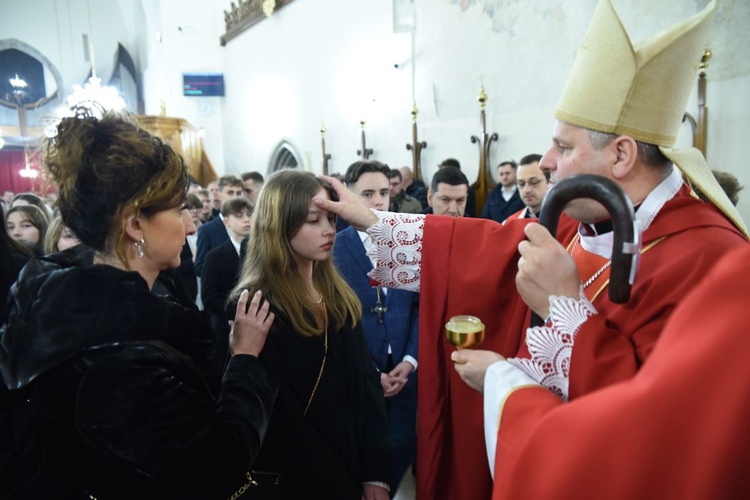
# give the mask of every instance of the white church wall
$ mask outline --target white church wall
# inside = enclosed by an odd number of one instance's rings
[[[750,160],[747,152],[750,139],[750,75],[719,81],[709,80],[707,100],[708,104],[709,128],[707,160],[712,169],[729,172],[736,176],[745,189],[739,193],[738,209],[746,223],[750,225]],[[746,48],[750,51],[750,43]],[[688,109],[697,109],[697,106]]]
[[[219,174],[226,171],[223,138],[224,122],[221,97],[196,97],[183,95],[183,73],[223,73],[222,51],[219,40],[223,26],[218,20],[221,13],[221,2],[192,0],[188,1],[172,0],[162,0],[155,2],[141,0],[146,13],[147,23],[146,34],[148,38],[142,66],[145,113],[151,115],[159,115],[163,104],[167,116],[182,118],[204,131],[204,146],[207,154]],[[161,34],[160,42],[157,38],[157,32]]]
[[[429,143],[422,155],[423,176],[429,180],[438,162],[449,156],[459,158],[471,182],[477,178],[479,151],[469,136],[481,134],[477,96],[483,83],[487,94],[487,133],[498,132],[499,140],[492,145],[490,165],[548,148],[554,109],[597,1],[529,0],[415,0],[416,18],[415,42],[416,62],[412,65],[410,33],[393,33],[394,17],[409,0],[316,0],[297,0],[221,47],[218,41],[224,30],[223,9],[229,9],[228,0],[90,0],[92,22],[89,30],[86,0],[3,0],[0,4],[0,39],[16,38],[42,52],[63,74],[63,93],[84,80],[90,65],[84,61],[81,34],[90,32],[96,45],[97,72],[106,79],[112,72],[113,54],[118,40],[129,49],[141,73],[145,113],[158,115],[163,100],[168,115],[184,118],[205,130],[205,147],[219,174],[258,170],[266,173],[275,147],[285,140],[294,145],[308,171],[322,171],[319,125],[325,122],[327,151],[332,154],[329,170],[343,172],[361,147],[359,119],[366,119],[367,147],[374,150],[372,157],[394,166],[411,165],[411,154],[404,146],[411,141],[411,108],[413,98],[418,106],[419,139]],[[715,168],[732,172],[745,186],[750,186],[750,169],[745,167],[745,145],[750,131],[750,1],[721,0],[709,43],[714,54],[708,66],[709,163]],[[707,0],[612,0],[633,38],[637,41],[690,15],[707,4]],[[183,72],[224,72],[227,97],[198,98],[182,96]],[[741,194],[740,211],[750,221],[750,187]],[[695,88],[686,110],[697,115]],[[690,144],[688,126],[684,127],[678,144]],[[156,31],[162,32],[162,42],[156,42]]]
[[[410,86],[409,74],[395,70],[392,65],[408,55],[409,36],[392,34],[390,5],[382,2],[337,2],[333,0],[323,0],[315,2],[296,1],[228,43],[225,49],[227,96],[224,101],[225,121],[225,147],[228,165],[233,160],[240,163],[234,171],[257,170],[265,172],[276,146],[283,140],[291,141],[301,153],[305,168],[320,172],[322,167],[319,125],[325,122],[327,147],[332,156],[329,170],[343,172],[356,157],[356,150],[361,148],[359,120],[363,117],[366,121],[367,147],[375,150],[372,158],[387,159],[394,149],[403,149],[408,136],[410,100],[399,95]],[[398,116],[399,102],[402,116]]]
[[[275,146],[282,140],[290,140],[303,154],[306,168],[320,173],[322,164],[319,128],[321,119],[325,121],[327,151],[333,155],[330,171],[344,172],[360,147],[358,118],[366,116],[367,145],[375,150],[372,157],[394,166],[411,165],[411,154],[403,146],[411,140],[411,35],[393,32],[393,3],[361,0],[305,2],[298,0],[228,43],[224,50],[228,97],[223,99],[225,152],[228,166],[239,159],[245,164],[231,169],[236,172],[254,168],[265,172]],[[429,179],[440,160],[452,156],[460,160],[471,182],[477,178],[479,150],[468,137],[480,134],[479,107],[476,98],[483,82],[487,96],[487,133],[497,132],[500,138],[491,149],[491,165],[532,152],[544,153],[550,142],[554,108],[594,10],[596,0],[574,2],[531,0],[520,2],[505,0],[416,0],[416,37],[415,98],[419,111],[419,138],[429,143],[422,156],[423,176]],[[709,66],[709,161],[715,168],[730,171],[750,187],[750,170],[742,167],[743,140],[750,131],[750,99],[745,98],[750,82],[749,39],[743,28],[750,20],[750,4],[737,0],[721,1],[709,45],[715,54]],[[635,42],[696,12],[707,2],[635,1],[613,0]],[[750,221],[750,201],[739,204],[744,217]],[[698,112],[695,97],[687,107],[694,116]],[[399,70],[392,68],[396,61],[404,61]]]

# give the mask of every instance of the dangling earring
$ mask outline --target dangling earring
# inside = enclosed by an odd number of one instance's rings
[[[133,244],[137,254],[138,259],[139,258],[143,258],[144,256],[143,247],[146,241],[142,238],[141,237],[140,241],[135,241]]]

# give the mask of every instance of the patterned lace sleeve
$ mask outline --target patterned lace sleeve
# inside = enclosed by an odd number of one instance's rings
[[[384,212],[373,210],[379,221],[368,228],[367,232],[372,238],[375,243],[368,252],[369,257],[375,258],[377,264],[370,274],[371,278],[386,287],[418,292],[420,285],[420,279],[422,243],[425,215]]]
[[[572,351],[576,335],[580,328],[590,316],[597,314],[596,310],[586,297],[581,287],[579,300],[566,297],[550,296],[550,319],[546,325],[527,329],[526,343],[532,358],[515,358],[506,360],[527,373],[530,377],[567,402],[569,394],[569,374]]]

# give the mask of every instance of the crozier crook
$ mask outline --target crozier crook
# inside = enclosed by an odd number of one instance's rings
[[[631,287],[634,281],[640,254],[641,240],[640,227],[635,218],[633,205],[621,187],[613,181],[604,177],[587,174],[580,174],[563,179],[552,188],[544,199],[539,222],[555,237],[561,212],[570,201],[581,198],[592,199],[602,204],[607,210],[612,218],[614,239],[611,262],[609,289],[610,301],[623,304],[629,300]],[[541,326],[544,322],[537,314],[532,312],[531,326]]]

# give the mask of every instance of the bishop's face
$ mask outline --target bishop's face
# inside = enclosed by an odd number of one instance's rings
[[[539,163],[539,167],[544,171],[550,172],[550,183],[552,187],[557,182],[572,175],[581,174],[590,174],[602,176],[616,181],[612,175],[612,169],[617,155],[607,146],[598,151],[592,146],[586,129],[567,124],[563,122],[557,121],[553,132],[552,145]],[[589,199],[577,199],[568,204],[565,210],[566,214],[581,222],[592,223],[609,217],[605,208],[599,203]]]

